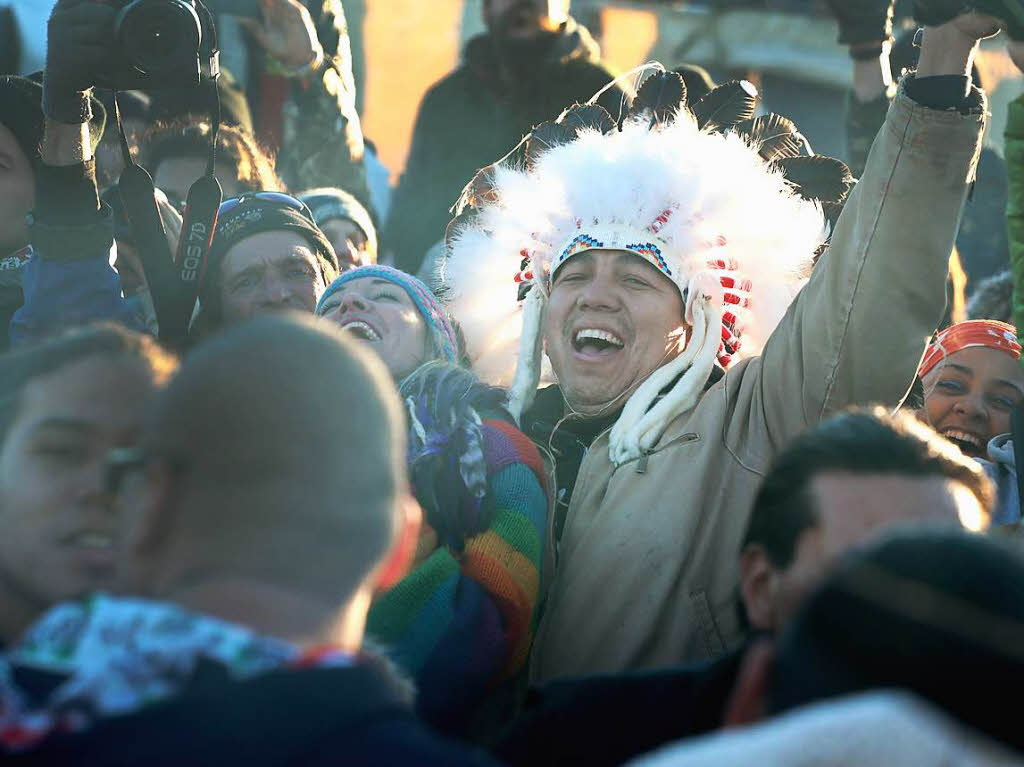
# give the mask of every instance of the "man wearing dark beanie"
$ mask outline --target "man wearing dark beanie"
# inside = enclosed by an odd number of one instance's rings
[[[320,296],[339,272],[337,257],[327,238],[314,222],[312,214],[302,202],[288,195],[277,192],[256,192],[226,201],[222,204],[200,291],[200,330],[208,332],[264,313],[293,310],[312,313]]]

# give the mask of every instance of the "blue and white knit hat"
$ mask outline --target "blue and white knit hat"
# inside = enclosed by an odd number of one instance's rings
[[[327,300],[344,285],[357,279],[370,278],[382,279],[401,287],[411,299],[422,317],[429,327],[446,360],[457,363],[459,359],[457,336],[448,315],[436,297],[423,282],[409,274],[385,265],[368,265],[345,272],[331,283],[320,298],[316,310],[316,315],[322,315]]]

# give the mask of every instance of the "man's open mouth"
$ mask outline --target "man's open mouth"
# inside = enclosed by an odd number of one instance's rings
[[[954,443],[964,453],[970,455],[984,455],[986,450],[986,443],[982,438],[974,434],[955,428],[950,428],[942,430],[942,435],[948,440]]]
[[[373,342],[381,340],[381,336],[377,330],[364,321],[359,320],[355,320],[350,322],[342,324],[342,328],[351,333],[358,339]]]
[[[605,330],[593,328],[582,328],[574,332],[572,339],[572,344],[575,351],[582,354],[598,356],[613,354],[624,347],[624,341],[615,333]]]

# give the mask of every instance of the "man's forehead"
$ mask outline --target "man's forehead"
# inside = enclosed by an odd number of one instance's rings
[[[283,265],[297,261],[316,264],[316,257],[307,242],[299,235],[285,231],[275,231],[256,234],[246,238],[230,248],[225,255],[221,268],[225,273],[236,272],[255,266]],[[260,237],[265,234],[282,235],[281,237]]]
[[[830,471],[815,475],[810,484],[821,525],[839,536],[855,535],[889,523],[929,519],[955,521],[959,518],[959,509],[966,497],[956,489],[963,485],[941,474],[921,476],[897,473],[859,473]]]

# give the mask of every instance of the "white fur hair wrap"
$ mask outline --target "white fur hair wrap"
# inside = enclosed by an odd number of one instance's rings
[[[527,167],[495,166],[492,193],[476,208],[475,216],[451,232],[442,277],[450,293],[450,307],[461,325],[477,375],[489,383],[511,387],[510,400],[517,417],[528,407],[541,377],[543,315],[551,275],[564,260],[592,248],[628,251],[648,261],[674,282],[684,299],[686,323],[692,330],[685,350],[651,375],[630,398],[612,432],[612,459],[619,464],[652,449],[670,421],[696,404],[717,359],[723,367],[739,357],[757,355],[811,271],[814,256],[828,236],[821,206],[802,198],[778,170],[739,134],[702,131],[686,109],[654,127],[642,115],[628,118],[618,130],[581,129],[574,140],[546,149]],[[518,300],[515,279],[525,256],[530,264],[518,277],[533,282],[526,302]]]

